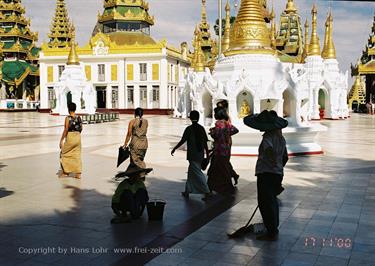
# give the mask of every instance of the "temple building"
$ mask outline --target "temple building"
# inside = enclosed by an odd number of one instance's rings
[[[367,45],[366,46],[362,53],[362,55],[355,66],[351,65],[352,72],[352,76],[360,76],[364,77],[366,86],[366,103],[375,103],[375,14],[373,23],[372,30],[369,36]]]
[[[200,37],[202,33],[198,27],[195,32],[193,70],[189,71],[185,81],[181,88],[182,93],[175,116],[186,117],[191,110],[199,111],[202,119],[201,123],[208,127],[212,126],[214,122],[213,111],[218,101],[225,100],[230,104],[228,110],[232,123],[241,131],[233,139],[233,154],[256,154],[260,134],[245,126],[242,120],[245,116],[267,110],[273,110],[289,121],[289,127],[282,132],[287,138],[288,150],[292,153],[318,153],[323,150],[314,140],[317,133],[326,130],[321,125],[310,123],[310,120],[347,118],[350,114],[347,106],[348,74],[340,73],[333,37],[333,16],[330,11],[325,22],[325,38],[321,49],[318,33],[317,7],[312,6],[311,37],[309,38],[309,24],[305,22],[305,31],[303,35],[301,19],[296,6],[293,0],[286,0],[286,7],[281,15],[279,30],[276,26],[274,9],[267,13],[266,1],[256,0],[242,0],[236,19],[232,25],[225,23],[222,45],[222,54],[218,56],[213,66],[203,61]],[[229,0],[226,6],[226,18],[230,17]]]
[[[144,0],[104,0],[104,10],[98,14],[97,20],[92,36],[87,44],[83,46],[77,46],[75,49],[80,61],[79,67],[83,69],[87,79],[95,89],[95,107],[100,111],[109,109],[124,112],[130,112],[137,107],[143,107],[147,112],[160,113],[168,113],[177,106],[179,81],[185,76],[190,65],[191,57],[186,43],[182,43],[180,48],[175,48],[169,45],[166,40],[156,41],[151,37],[151,29],[154,24],[154,17],[149,14],[149,4]],[[65,68],[70,48],[70,41],[72,37],[71,26],[64,5],[64,0],[58,0],[52,24],[49,43],[42,44],[40,58],[41,110],[56,110],[56,96],[55,85],[61,81],[60,79]]]
[[[39,73],[38,60],[39,48],[34,44],[38,39],[38,33],[30,31],[30,19],[25,18],[25,9],[22,5],[20,0],[0,0],[0,71],[1,84],[0,95],[0,109],[35,109],[39,96]]]

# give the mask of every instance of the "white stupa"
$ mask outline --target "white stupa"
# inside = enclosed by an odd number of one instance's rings
[[[69,99],[77,105],[76,113],[81,114],[95,114],[96,108],[96,92],[94,88],[92,83],[87,80],[85,72],[82,66],[80,65],[78,56],[75,47],[75,43],[73,38],[71,42],[71,47],[66,67],[63,72],[58,82],[54,85],[54,90],[56,97],[56,107],[51,111],[55,114],[64,115],[68,115],[68,110],[67,106]]]

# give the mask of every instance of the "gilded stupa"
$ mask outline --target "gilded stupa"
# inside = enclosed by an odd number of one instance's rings
[[[321,56],[325,59],[335,59],[336,57],[336,51],[333,39],[333,17],[331,12],[330,11],[328,17],[327,15],[326,24],[325,22],[326,27],[325,36],[324,45]]]
[[[5,99],[12,99],[35,100],[34,89],[38,86],[39,82],[38,55],[40,49],[34,44],[38,39],[38,33],[30,31],[30,19],[25,18],[25,9],[22,5],[20,0],[0,0],[0,42],[2,58],[2,68],[1,79],[5,86]]]
[[[50,29],[50,33],[48,34],[49,40],[48,45],[51,47],[56,47],[61,48],[69,46],[71,38],[71,25],[66,7],[65,0],[57,0],[56,5],[55,14],[52,21]]]
[[[365,77],[366,89],[366,102],[375,102],[375,44],[375,14],[374,17],[372,29],[368,39],[367,45],[363,51],[361,56],[358,62],[355,66],[351,65],[352,72],[352,76],[356,76],[360,75]]]
[[[205,56],[205,62],[211,61],[212,57],[212,48],[213,41],[211,37],[210,28],[210,26],[207,20],[206,1],[207,0],[202,0],[201,15],[201,20],[198,26],[200,37],[201,48]]]
[[[237,17],[231,29],[230,36],[230,44],[228,50],[224,54],[226,56],[238,54],[255,53],[275,54],[275,50],[271,46],[271,35],[266,23],[259,0],[242,0],[240,8]]]
[[[280,24],[278,33],[276,39],[276,47],[279,52],[280,50],[280,58],[282,61],[299,63],[303,61],[304,42],[303,38],[302,27],[301,19],[297,11],[297,9],[294,3],[294,0],[288,0],[285,10],[282,13],[280,17]]]

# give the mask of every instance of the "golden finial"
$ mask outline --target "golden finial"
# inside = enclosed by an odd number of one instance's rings
[[[326,28],[326,36],[327,40],[325,41],[325,45],[323,50],[322,57],[325,59],[336,59],[336,51],[335,46],[333,40],[333,17],[331,11],[330,11],[328,16],[327,18],[326,25],[328,25]]]
[[[202,4],[201,17],[202,22],[207,22],[207,18],[206,5],[206,0],[202,0]]]
[[[227,50],[228,50],[230,43],[230,30],[231,26],[230,21],[230,5],[228,0],[225,7],[226,14],[225,25],[223,38],[222,43],[222,52],[224,52]]]
[[[288,13],[296,12],[297,10],[297,9],[294,4],[294,0],[288,0],[286,7],[286,8],[285,12]]]
[[[75,35],[75,29],[73,25],[72,24],[71,29],[72,36],[71,41],[70,50],[68,58],[67,65],[79,65],[79,58],[76,50]]]
[[[309,47],[308,56],[319,55],[320,55],[320,47],[319,38],[317,32],[317,9],[315,3],[311,12],[312,14],[312,27],[311,38]]]
[[[309,44],[308,40],[309,28],[308,20],[306,19],[304,26],[305,30],[304,39],[304,48],[302,56],[303,61],[306,57],[307,57],[309,49]]]
[[[231,55],[249,53],[259,53],[274,54],[275,50],[271,48],[271,39],[270,32],[264,20],[264,16],[262,14],[262,9],[259,0],[242,0],[239,12],[231,30],[230,37],[230,48],[225,53],[226,56]]]
[[[270,15],[271,17],[272,22],[271,23],[271,47],[275,49],[276,49],[276,31],[275,16],[274,7],[272,4],[272,10]]]
[[[194,68],[196,72],[204,72],[205,68],[205,56],[202,49],[201,44],[201,33],[198,27],[197,26],[195,33],[196,37],[195,38],[194,63]]]

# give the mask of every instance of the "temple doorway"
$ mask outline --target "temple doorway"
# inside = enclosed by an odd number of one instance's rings
[[[66,95],[67,103],[67,107],[71,102],[72,104],[72,95],[70,90]]]
[[[106,108],[106,87],[102,86],[98,86],[96,87],[97,95],[97,108]]]
[[[330,112],[330,103],[328,93],[326,89],[324,88],[320,88],[318,94],[318,101],[319,111],[319,115],[321,119],[327,116]]]

